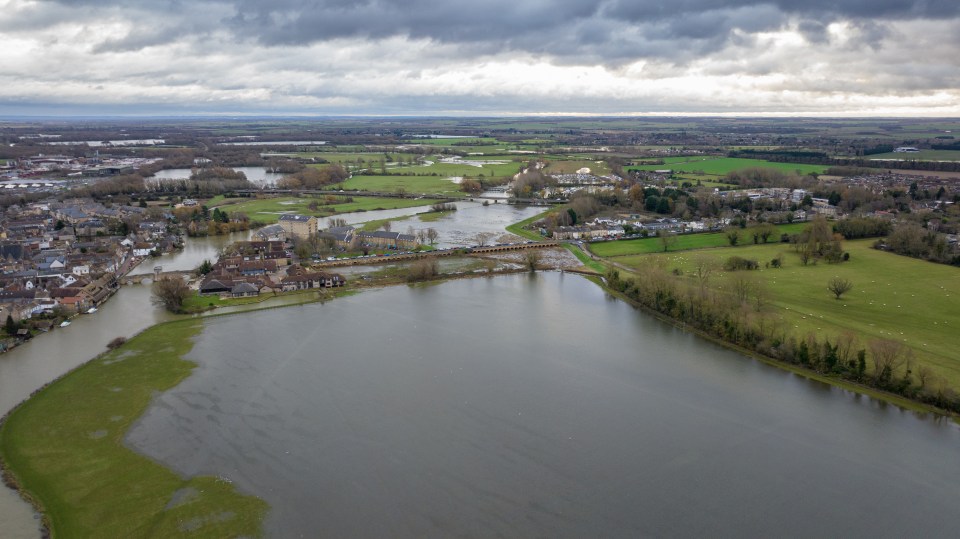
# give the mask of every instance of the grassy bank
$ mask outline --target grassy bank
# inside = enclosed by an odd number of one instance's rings
[[[119,348],[93,360],[41,390],[9,415],[0,432],[0,454],[16,482],[45,515],[46,523],[55,537],[219,537],[258,536],[267,505],[260,499],[239,494],[229,482],[212,477],[183,478],[159,464],[127,448],[122,441],[127,432],[148,407],[154,394],[171,388],[189,375],[195,364],[181,358],[192,348],[192,337],[199,332],[202,325],[193,319],[156,325]]]
[[[637,239],[590,243],[590,250],[598,256],[605,257],[616,257],[642,254],[659,253],[664,251],[662,240],[657,237],[650,237]],[[669,247],[669,251],[678,251],[729,246],[729,240],[724,232],[713,232],[670,236],[676,240]],[[770,242],[779,243],[781,234],[795,234],[800,232],[809,224],[803,223],[777,225],[777,233],[770,238]],[[741,245],[753,241],[749,235],[751,231],[747,228],[742,230],[742,236],[739,241]]]
[[[899,341],[910,349],[914,362],[913,371],[916,375],[921,365],[929,367],[952,388],[960,387],[960,359],[956,354],[957,332],[960,328],[956,315],[960,307],[960,295],[953,293],[960,288],[960,270],[872,249],[872,240],[845,241],[843,249],[851,254],[849,262],[838,264],[820,264],[804,266],[789,245],[775,244],[720,248],[688,252],[616,257],[616,261],[624,266],[638,268],[651,263],[664,264],[668,270],[676,270],[687,278],[694,280],[695,266],[702,257],[712,258],[718,268],[729,257],[734,255],[759,261],[761,270],[726,272],[718,269],[709,279],[708,286],[715,290],[734,290],[736,278],[745,277],[750,286],[766,295],[763,317],[784,327],[799,337],[812,333],[833,339],[842,332],[849,331],[857,335],[861,349],[872,339],[889,339]],[[853,289],[838,300],[827,290],[827,281],[836,276],[853,282]],[[784,266],[779,269],[763,269],[764,263],[779,255],[784,254]]]

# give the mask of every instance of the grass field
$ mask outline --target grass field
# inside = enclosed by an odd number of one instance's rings
[[[430,165],[407,166],[392,168],[390,171],[401,174],[417,174],[445,176],[462,176],[477,177],[481,175],[488,177],[498,177],[511,176],[517,173],[523,166],[523,162],[515,162],[505,158],[492,158],[488,160],[499,161],[497,163],[485,164],[478,166],[468,164],[446,163],[435,161]],[[479,161],[487,160],[479,158],[475,159]],[[467,157],[466,161],[471,160]]]
[[[826,170],[826,166],[773,162],[753,159],[720,157],[712,158],[671,158],[665,159],[665,165],[646,165],[626,167],[631,170],[651,170],[670,169],[676,173],[680,172],[694,174],[702,172],[706,176],[723,176],[733,171],[751,168],[770,168],[782,171],[786,173],[798,171],[804,174],[815,173],[820,174]]]
[[[866,160],[887,160],[910,161],[960,161],[960,151],[950,150],[922,150],[918,152],[903,153],[895,152],[865,156]]]
[[[660,238],[656,237],[590,243],[590,250],[595,254],[604,258],[617,257],[663,252],[663,244]],[[724,247],[729,246],[729,240],[723,232],[679,235],[673,236],[677,241],[669,247],[669,251],[677,251],[715,247]],[[777,225],[777,237],[771,237],[771,241],[779,242],[779,234],[793,234],[801,232],[807,224],[803,223]],[[752,238],[742,237],[739,243],[752,242]],[[744,234],[748,233],[750,229],[744,229]]]
[[[321,206],[315,211],[310,210],[309,206],[310,202],[323,202],[323,197],[318,198],[300,197],[302,198],[285,197],[258,199],[241,198],[237,199],[220,199],[217,205],[220,209],[231,213],[240,212],[246,213],[250,219],[266,223],[275,223],[283,213],[291,213],[315,216],[319,218],[323,218],[342,213],[388,209],[394,209],[430,205],[435,203],[439,200],[427,199],[365,197],[354,196],[353,201]]]
[[[543,171],[547,174],[571,174],[575,173],[582,168],[589,168],[591,174],[601,176],[610,174],[610,167],[603,161],[598,162],[595,160],[551,160],[547,156],[548,164]]]
[[[461,191],[458,185],[446,177],[434,176],[373,176],[357,175],[339,184],[333,185],[330,189],[356,190],[385,193],[402,191],[411,194],[427,193],[432,194],[440,194],[451,197],[461,197],[467,194]]]
[[[844,241],[844,249],[852,255],[849,262],[834,265],[825,263],[803,266],[789,245],[775,244],[621,257],[614,259],[619,264],[636,267],[650,262],[651,258],[662,260],[670,269],[677,268],[687,274],[692,268],[692,261],[703,254],[721,262],[733,255],[758,260],[762,266],[781,252],[784,256],[784,268],[745,272],[765,285],[770,295],[770,311],[766,316],[773,320],[779,320],[799,338],[810,332],[833,339],[844,330],[851,330],[860,336],[860,348],[864,348],[868,339],[895,339],[910,347],[916,360],[930,366],[954,388],[960,388],[960,357],[957,352],[960,341],[960,269],[918,260],[872,249],[873,240]],[[838,301],[827,289],[827,281],[836,275],[851,280],[855,287]],[[710,279],[711,286],[723,287],[730,275],[720,272]]]
[[[7,465],[29,496],[38,502],[49,519],[54,537],[257,537],[268,505],[260,499],[239,494],[229,482],[207,476],[183,478],[152,460],[125,447],[124,436],[149,405],[155,393],[169,389],[188,376],[195,365],[181,358],[192,346],[192,338],[200,329],[200,324],[192,320],[156,325],[121,347],[81,367],[37,393],[9,416],[0,435],[0,448]]]

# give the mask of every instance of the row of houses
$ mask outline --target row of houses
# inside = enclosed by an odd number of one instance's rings
[[[297,264],[289,265],[287,245],[281,241],[248,241],[234,243],[229,255],[220,258],[199,285],[199,294],[214,294],[226,297],[249,297],[271,292],[300,290],[314,288],[326,288],[342,286],[345,281],[341,275],[331,273],[309,271]]]

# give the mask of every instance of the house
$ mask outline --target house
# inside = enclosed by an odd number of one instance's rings
[[[378,231],[372,232],[359,232],[357,235],[364,244],[374,247],[393,249],[412,249],[417,247],[416,237],[409,235],[396,232]]]
[[[287,233],[281,223],[267,226],[261,228],[254,233],[254,237],[262,241],[283,241]]]
[[[312,216],[308,216],[293,214],[286,214],[279,217],[278,223],[283,229],[287,239],[296,238],[307,238],[317,234],[317,219]]]
[[[260,292],[259,288],[254,284],[247,282],[239,282],[232,287],[230,291],[232,297],[247,297],[258,296]]]
[[[297,265],[291,267],[287,276],[281,280],[281,289],[284,291],[290,291],[317,288],[327,288],[343,286],[345,280],[341,275],[337,274],[322,272],[309,272],[301,266]]]

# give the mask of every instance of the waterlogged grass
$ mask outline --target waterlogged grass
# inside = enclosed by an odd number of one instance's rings
[[[650,237],[637,239],[590,243],[590,250],[595,254],[602,257],[621,257],[641,254],[658,253],[664,251],[662,239],[656,237]],[[729,246],[729,240],[723,231],[712,233],[702,233],[672,236],[676,241],[669,247],[669,251],[678,251]],[[777,225],[777,232],[769,238],[770,242],[779,243],[781,234],[795,234],[801,232],[807,223]],[[750,235],[750,229],[742,229],[742,235],[739,241],[741,245],[753,241]],[[621,259],[617,262],[626,262]]]
[[[224,202],[219,208],[230,213],[239,212],[246,213],[251,219],[267,223],[277,222],[280,216],[285,213],[292,213],[315,216],[321,218],[343,213],[388,209],[396,209],[434,204],[439,200],[429,199],[395,198],[379,197],[352,196],[353,202],[342,202],[326,205],[320,205],[315,212],[308,207],[312,201],[321,204],[326,201],[324,197],[315,198],[307,197],[284,197],[260,199],[234,199]],[[344,197],[335,197],[339,200],[344,200]],[[231,203],[232,200],[239,201]]]
[[[123,437],[149,405],[154,394],[172,388],[189,375],[195,364],[181,358],[192,348],[192,337],[200,331],[200,323],[190,320],[157,325],[121,347],[90,362],[43,389],[11,413],[0,432],[0,450],[6,464],[26,494],[41,508],[55,537],[222,537],[257,536],[268,505],[258,498],[239,494],[228,481],[212,477],[182,478],[170,470],[124,446]]]
[[[511,233],[535,241],[542,241],[544,238],[537,232],[525,229],[524,227],[544,218],[551,210],[545,212],[507,226],[506,230]]]
[[[761,283],[769,293],[769,311],[763,316],[772,323],[778,323],[798,337],[813,333],[832,340],[843,331],[850,330],[859,336],[861,349],[871,339],[894,339],[909,347],[914,356],[913,374],[917,373],[919,364],[928,365],[953,388],[960,388],[960,356],[957,352],[960,330],[960,269],[918,260],[872,249],[873,240],[844,241],[844,248],[851,256],[848,262],[840,264],[820,264],[804,266],[788,244],[773,244],[616,258],[617,263],[637,267],[659,258],[670,269],[677,269],[690,276],[694,260],[702,256],[712,257],[719,263],[734,255],[759,261],[762,269],[748,272],[718,272],[710,278],[710,287],[731,287],[730,280],[735,276],[746,276]],[[827,283],[834,276],[850,279],[854,287],[838,301],[827,288]],[[784,268],[767,270],[763,265],[779,254],[784,254]]]

